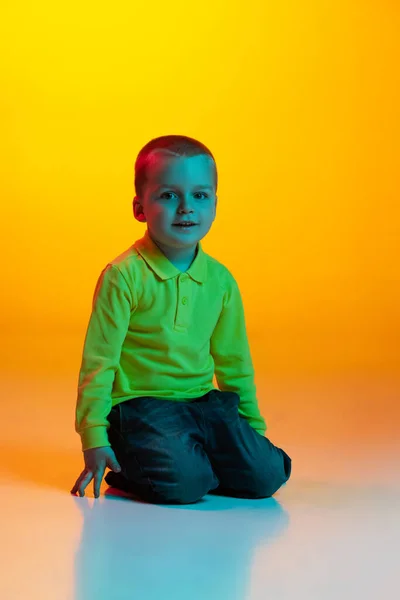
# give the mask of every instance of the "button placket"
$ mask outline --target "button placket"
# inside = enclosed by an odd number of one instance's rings
[[[189,288],[190,282],[188,274],[182,274],[178,280],[178,304],[177,309],[176,324],[180,327],[187,327],[188,325],[189,310],[190,306],[189,297]]]

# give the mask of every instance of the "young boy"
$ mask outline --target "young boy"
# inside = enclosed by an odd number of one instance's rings
[[[209,493],[245,498],[271,497],[291,476],[291,459],[282,449],[275,447],[264,435],[267,427],[258,407],[252,361],[247,337],[242,300],[236,281],[227,268],[203,251],[200,242],[209,231],[216,216],[217,169],[213,155],[201,142],[185,136],[171,135],[152,139],[139,153],[135,166],[134,216],[139,222],[147,223],[146,235],[107,265],[100,275],[94,295],[92,312],[87,330],[79,379],[75,427],[81,437],[85,466],[71,491],[83,497],[86,486],[94,479],[94,496],[98,497],[106,466],[111,469],[105,479],[110,485],[132,493],[147,502],[180,504],[193,503]],[[213,386],[214,373],[219,389]]]

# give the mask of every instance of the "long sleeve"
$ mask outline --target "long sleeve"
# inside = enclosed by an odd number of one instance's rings
[[[107,433],[109,426],[107,417],[112,407],[112,399],[111,394],[115,373],[118,367],[122,347],[128,328],[133,307],[133,301],[132,294],[126,281],[116,265],[109,264],[102,272],[98,280],[94,294],[92,311],[87,330],[84,346],[81,367],[79,375],[78,394],[76,408],[75,428],[81,437],[82,445],[82,450],[103,446],[110,446]]]
[[[253,365],[247,336],[243,303],[238,285],[231,274],[229,280],[229,288],[225,294],[223,310],[212,335],[210,348],[215,364],[215,374],[220,391],[229,391],[237,393],[240,397],[239,412],[257,432],[263,435],[267,429],[265,421],[260,412],[257,399]]]

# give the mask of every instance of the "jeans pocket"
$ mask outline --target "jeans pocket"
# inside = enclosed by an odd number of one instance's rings
[[[240,416],[238,409],[240,403],[240,399],[239,395],[233,392],[221,391],[217,390],[212,397],[211,404],[211,408],[213,413],[218,414],[222,417],[229,422],[237,421]]]
[[[185,406],[180,402],[173,401],[151,397],[137,397],[121,403],[120,428],[121,433],[126,434],[135,433],[138,437],[154,434],[158,431],[162,432],[166,435],[179,433],[185,429]]]
[[[113,406],[107,418],[109,422],[111,427],[116,430],[121,431],[121,403],[118,404]]]

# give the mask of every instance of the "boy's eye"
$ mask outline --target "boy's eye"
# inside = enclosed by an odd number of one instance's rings
[[[174,193],[170,192],[164,192],[160,197],[162,198],[166,196],[167,195],[171,195]],[[198,192],[195,194],[201,194],[205,196],[205,197],[209,197],[207,196],[209,195],[203,192]]]

